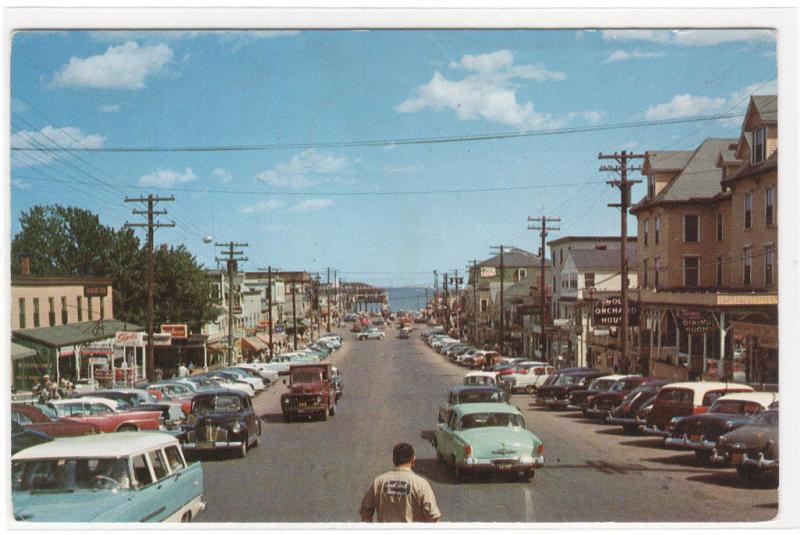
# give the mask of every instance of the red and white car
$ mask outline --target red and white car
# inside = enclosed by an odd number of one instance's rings
[[[80,398],[55,400],[47,403],[54,409],[61,419],[94,424],[102,432],[132,431],[145,430],[158,430],[160,427],[161,411],[119,411],[116,401],[104,398],[97,398],[85,396]]]

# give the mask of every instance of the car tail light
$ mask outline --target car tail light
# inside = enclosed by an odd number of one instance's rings
[[[704,406],[695,406],[693,407],[693,411],[692,413],[696,415],[699,414],[703,414],[707,412],[708,411],[708,407]]]
[[[544,455],[544,444],[542,443],[540,443],[537,448],[536,453],[537,451],[537,455],[541,456]]]
[[[467,456],[471,456],[472,454],[472,449],[471,445],[467,444],[464,447],[464,455]]]

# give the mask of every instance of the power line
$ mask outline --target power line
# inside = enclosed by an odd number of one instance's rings
[[[366,147],[378,147],[402,145],[437,144],[522,138],[592,132],[620,129],[710,121],[744,116],[739,113],[730,113],[684,118],[637,121],[575,127],[555,128],[457,136],[408,138],[377,140],[319,142],[301,143],[212,146],[135,147],[65,148],[57,148],[58,151],[73,151],[106,153],[179,152],[215,152],[260,151],[292,149]],[[10,147],[14,151],[38,151],[42,149],[29,147]]]

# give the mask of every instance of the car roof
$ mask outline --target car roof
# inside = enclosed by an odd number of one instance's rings
[[[766,408],[771,404],[779,399],[778,393],[770,392],[741,392],[737,393],[733,393],[724,395],[717,399],[717,401],[750,401],[758,403]]]
[[[465,377],[492,377],[492,378],[496,377],[496,373],[494,372],[478,371],[471,371],[466,374]]]
[[[596,380],[612,380],[616,381],[623,378],[627,377],[629,376],[617,374],[613,374],[611,375],[607,375],[596,378]]]
[[[459,393],[465,391],[487,391],[491,392],[498,391],[502,392],[502,389],[494,385],[459,385],[452,388],[450,392]]]
[[[505,403],[474,403],[472,404],[460,404],[453,406],[453,410],[461,416],[469,414],[490,412],[491,413],[498,413],[521,414],[521,411],[515,406]]]
[[[116,409],[118,405],[118,401],[100,397],[83,396],[76,398],[71,398],[52,400],[47,401],[53,405],[64,405],[74,403],[80,403],[85,402],[101,404],[108,406],[114,409]]]
[[[753,390],[749,385],[735,383],[717,382],[682,382],[678,383],[672,383],[663,387],[666,389],[687,389],[703,393],[714,390],[736,389]]]
[[[49,442],[27,448],[14,455],[11,460],[25,460],[67,458],[117,458],[140,454],[153,449],[173,445],[178,445],[178,440],[170,434],[154,431],[142,431],[134,433],[104,433],[100,435],[95,434],[76,437],[65,437]]]
[[[193,398],[195,400],[203,397],[219,395],[231,395],[236,396],[242,398],[249,398],[249,394],[240,390],[222,389],[221,387],[220,389],[198,390]]]

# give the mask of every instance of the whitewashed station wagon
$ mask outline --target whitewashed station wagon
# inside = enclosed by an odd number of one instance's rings
[[[203,498],[203,473],[199,462],[187,464],[178,440],[166,433],[145,431],[137,433],[121,433],[64,438],[22,450],[12,457],[12,498],[14,519],[18,521],[43,522],[138,522],[191,521],[206,507]]]

